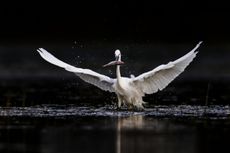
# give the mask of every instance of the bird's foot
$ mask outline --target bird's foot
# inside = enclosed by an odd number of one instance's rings
[[[117,112],[118,111],[121,111],[123,109],[120,107],[116,107]]]
[[[145,110],[143,106],[142,105],[138,106],[140,105],[136,106],[134,106],[133,109],[135,111],[141,112]]]
[[[143,108],[135,108],[134,111],[138,112],[142,112],[146,110]]]

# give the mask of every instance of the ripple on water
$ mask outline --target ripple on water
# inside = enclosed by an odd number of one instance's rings
[[[147,108],[143,111],[132,111],[125,109],[117,110],[113,105],[107,105],[103,107],[87,106],[62,105],[38,105],[40,106],[26,107],[0,107],[0,117],[39,117],[43,118],[50,117],[60,117],[64,118],[81,116],[93,116],[118,117],[136,115],[150,116],[155,117],[168,117],[166,118],[174,117],[172,118],[179,117],[187,117],[210,118],[230,118],[230,106],[221,106],[217,105],[209,106],[202,106],[180,105],[169,105],[171,106],[160,105],[149,108]]]

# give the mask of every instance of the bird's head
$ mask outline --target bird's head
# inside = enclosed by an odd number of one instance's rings
[[[103,65],[103,67],[111,66],[116,65],[123,65],[124,63],[125,62],[121,61],[121,54],[120,50],[117,49],[115,52],[115,61],[112,61],[107,64]]]
[[[115,58],[117,62],[119,59],[120,56],[121,58],[121,54],[120,50],[117,49],[115,52]]]

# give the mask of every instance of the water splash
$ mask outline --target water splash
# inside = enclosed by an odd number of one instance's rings
[[[146,108],[145,111],[131,111],[126,109],[116,110],[115,105],[107,105],[103,107],[82,106],[70,105],[39,105],[41,106],[27,107],[0,107],[0,117],[44,117],[42,118],[51,117],[60,117],[64,118],[81,116],[93,116],[100,117],[98,116],[111,117],[125,117],[134,115],[138,115],[165,118],[179,118],[183,117],[187,118],[191,117],[202,118],[217,119],[230,118],[230,106],[216,106],[218,105],[210,106],[201,106],[181,105],[177,106],[173,105],[169,106],[155,106],[150,108]]]

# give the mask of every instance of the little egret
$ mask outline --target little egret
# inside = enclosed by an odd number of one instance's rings
[[[120,73],[120,65],[125,64],[121,59],[121,54],[120,50],[115,50],[115,60],[103,66],[104,67],[115,65],[116,67],[116,79],[111,78],[107,76],[100,74],[89,69],[78,68],[68,64],[58,59],[44,49],[42,48],[37,49],[42,58],[50,63],[63,68],[68,71],[74,73],[84,81],[94,85],[103,90],[116,93],[118,100],[118,108],[120,108],[122,104],[128,106],[131,110],[131,108],[138,109],[144,109],[143,104],[145,103],[141,98],[146,94],[151,94],[163,89],[173,80],[180,74],[184,71],[184,70],[196,56],[197,52],[197,48],[199,47],[202,42],[199,42],[192,50],[185,55],[178,59],[167,64],[163,64],[148,72],[142,74],[136,77],[132,76],[132,78],[122,77]]]

